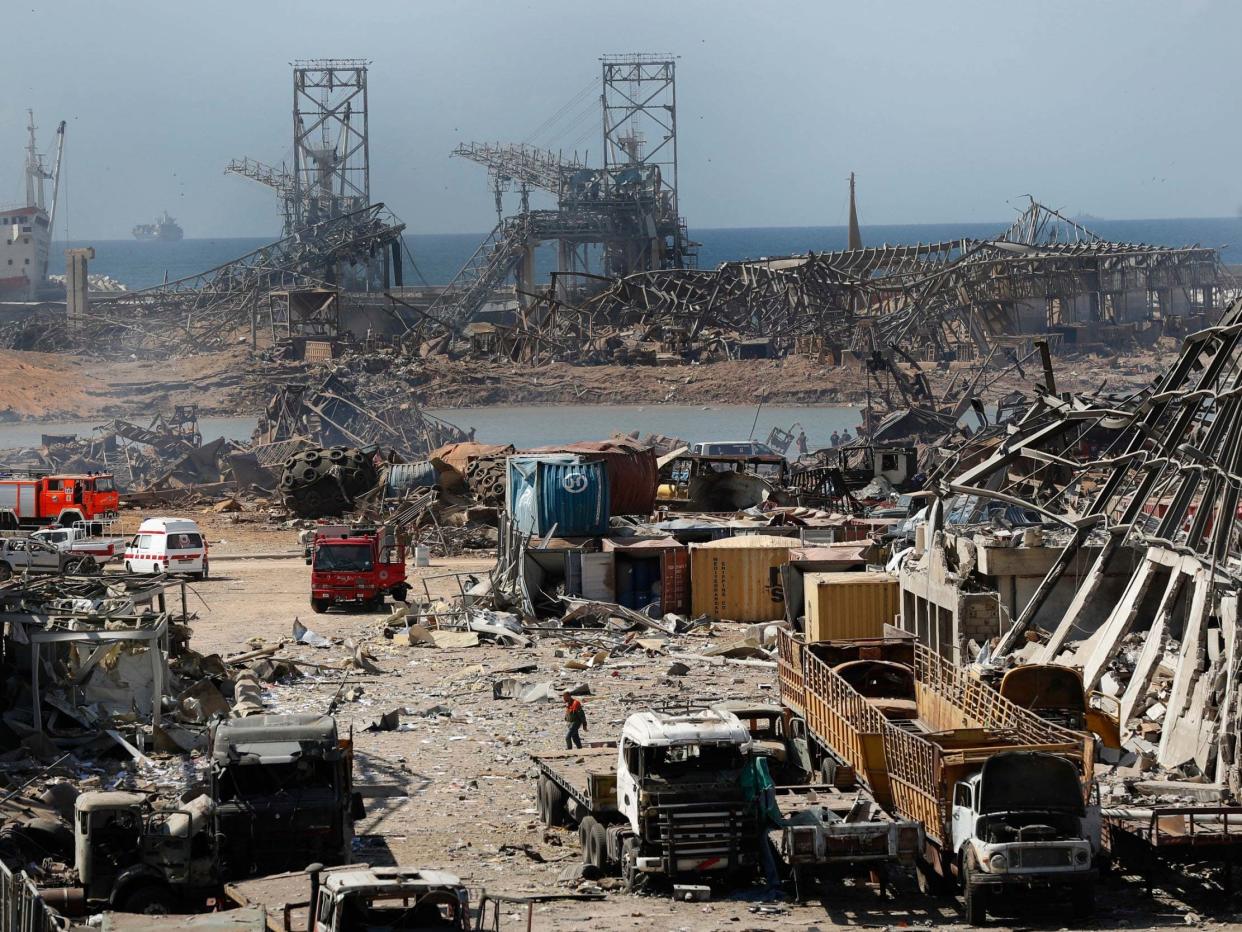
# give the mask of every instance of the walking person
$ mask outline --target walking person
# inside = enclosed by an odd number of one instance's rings
[[[567,691],[563,695],[565,706],[565,720],[568,724],[566,739],[566,749],[582,748],[582,741],[579,734],[579,730],[587,730],[587,723],[585,713],[581,702]]]
[[[840,433],[834,429],[831,435],[831,447],[834,448],[838,447],[840,444]]]
[[[808,441],[804,430],[799,432],[796,441],[797,449],[800,456],[808,454]]]

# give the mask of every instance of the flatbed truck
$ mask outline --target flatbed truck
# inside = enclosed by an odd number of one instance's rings
[[[639,888],[649,875],[662,875],[676,881],[690,875],[702,880],[724,876],[752,875],[757,864],[758,825],[756,809],[744,798],[742,776],[750,749],[750,735],[735,716],[703,707],[676,711],[645,711],[628,716],[617,744],[535,755],[532,759],[538,770],[537,801],[540,818],[546,825],[576,825],[586,862],[604,873],[619,869],[629,890]]]
[[[922,823],[927,843],[918,865],[921,888],[931,893],[963,888],[968,921],[983,923],[990,900],[1001,887],[1067,887],[1076,915],[1091,911],[1098,818],[1087,805],[1092,785],[1092,737],[1038,717],[908,638],[809,643],[791,632],[781,632],[779,671],[783,703],[805,718],[806,730],[827,760],[846,764],[879,803],[894,815]],[[1037,776],[1041,788],[1033,789],[1024,773]],[[902,656],[909,658],[908,677],[901,676]]]

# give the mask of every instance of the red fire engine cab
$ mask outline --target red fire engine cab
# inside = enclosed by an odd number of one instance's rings
[[[399,601],[405,601],[409,590],[406,574],[404,542],[394,529],[385,527],[350,528],[337,525],[317,529],[312,537],[308,562],[311,566],[311,606],[318,614],[337,604],[353,604],[374,610],[382,605],[387,594]]]
[[[119,494],[112,475],[104,473],[17,477],[12,475],[0,477],[0,512],[11,512],[22,526],[40,526],[54,523],[70,528],[76,522],[83,521],[116,519],[119,506]]]

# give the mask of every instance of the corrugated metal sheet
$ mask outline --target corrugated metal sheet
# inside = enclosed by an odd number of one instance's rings
[[[657,461],[653,450],[636,443],[621,441],[584,441],[566,445],[540,448],[531,453],[571,453],[580,455],[586,460],[601,460],[606,464],[610,491],[610,514],[615,515],[649,515],[654,509],[658,477]]]
[[[779,621],[784,615],[784,596],[779,567],[787,561],[789,548],[798,544],[797,539],[758,535],[747,535],[690,546],[691,582],[691,611],[693,615],[705,614],[715,618],[746,622]]]
[[[606,533],[609,525],[609,490],[605,465],[600,462],[584,462],[578,455],[509,456],[507,500],[510,515],[523,533],[543,535],[554,532],[561,537],[594,536]]]
[[[429,460],[412,463],[393,464],[388,467],[387,474],[386,488],[390,492],[398,493],[412,488],[423,487],[433,487],[437,480],[437,470]]]
[[[880,573],[829,573],[807,573],[804,578],[804,601],[806,638],[808,642],[849,639],[882,637],[884,625],[892,622],[899,609],[899,586],[896,576]]]

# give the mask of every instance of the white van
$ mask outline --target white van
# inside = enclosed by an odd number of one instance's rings
[[[127,544],[124,555],[124,566],[127,573],[142,574],[187,574],[197,578],[207,578],[209,574],[207,543],[198,526],[192,519],[156,517],[144,520],[137,533]]]

